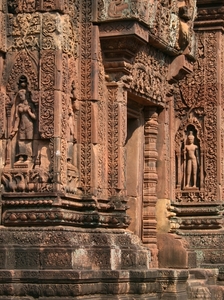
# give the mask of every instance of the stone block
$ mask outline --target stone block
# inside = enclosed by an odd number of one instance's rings
[[[184,245],[181,240],[174,235],[167,233],[160,233],[157,235],[159,254],[158,252],[159,265],[160,267],[167,268],[188,268],[189,266],[194,267],[196,267],[196,252],[194,255],[194,251],[190,251],[190,255],[188,250]]]
[[[40,256],[41,266],[43,269],[71,269],[72,267],[72,251],[69,249],[60,249],[50,248],[52,249],[47,248],[40,252]]]

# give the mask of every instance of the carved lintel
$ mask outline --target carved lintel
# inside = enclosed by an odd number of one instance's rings
[[[113,36],[126,36],[133,35],[137,36],[146,42],[148,42],[148,30],[144,27],[138,23],[134,21],[124,21],[122,22],[118,22],[114,23],[114,22],[105,23],[101,24],[100,29],[100,38],[107,38]]]

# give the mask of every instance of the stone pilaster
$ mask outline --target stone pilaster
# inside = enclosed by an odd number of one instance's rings
[[[157,257],[156,234],[156,223],[155,210],[157,199],[157,195],[156,190],[158,177],[156,167],[156,165],[158,154],[156,146],[158,131],[158,116],[157,109],[153,107],[145,108],[145,138],[144,161],[144,168],[143,191],[143,213],[142,218],[143,222],[142,233],[142,239],[143,243],[148,245],[152,252],[152,265],[153,267],[157,266]]]

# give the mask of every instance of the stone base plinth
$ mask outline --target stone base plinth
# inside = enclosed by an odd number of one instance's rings
[[[2,227],[0,231],[0,300],[16,299],[25,300],[42,299],[54,300],[65,299],[136,299],[187,299],[186,286],[188,275],[188,270],[150,269],[150,251],[142,245],[138,237],[129,232],[122,230],[109,231],[105,230],[76,229],[67,227],[49,228],[10,228]]]
[[[164,270],[134,271],[133,270],[127,271],[67,271],[63,270],[59,271],[38,271],[34,270],[30,271],[25,270],[15,271],[8,271],[0,272],[1,283],[0,284],[0,299],[6,299],[2,297],[9,296],[28,297],[24,299],[63,299],[74,299],[74,297],[80,297],[80,299],[105,299],[105,296],[110,299],[133,299],[134,294],[137,299],[187,299],[186,288],[186,281],[188,276],[188,272],[183,270],[177,271],[162,269]],[[180,295],[186,297],[180,298]]]

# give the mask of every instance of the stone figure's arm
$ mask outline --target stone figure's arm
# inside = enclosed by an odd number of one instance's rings
[[[31,118],[35,120],[36,118],[36,114],[33,112],[32,111],[30,107],[29,105],[28,112]]]
[[[185,161],[186,159],[187,153],[187,149],[185,145],[183,152],[184,158]]]
[[[10,137],[11,140],[16,134],[17,133],[20,121],[19,111],[18,110],[18,105],[16,108],[15,117],[15,121],[14,126],[9,137]]]
[[[198,167],[200,165],[199,154],[198,146],[197,148],[196,146],[195,153],[195,154],[197,161]]]

